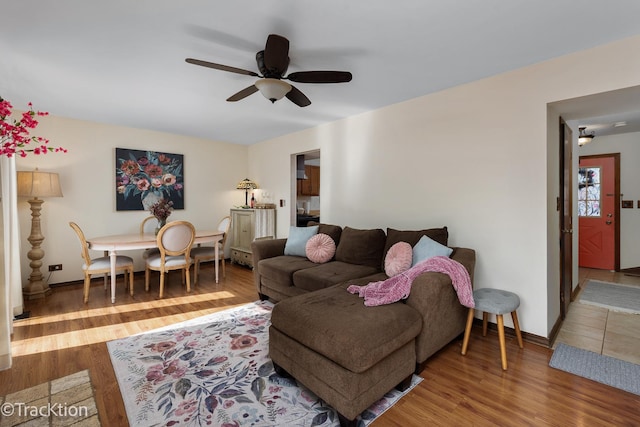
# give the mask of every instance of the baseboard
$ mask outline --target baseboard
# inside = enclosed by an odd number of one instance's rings
[[[563,323],[559,315],[550,333],[549,340],[549,347],[551,347],[555,341],[555,340],[561,329]]]
[[[49,286],[51,288],[66,286],[75,285],[84,285],[84,279],[78,279],[80,280],[68,281],[69,282],[50,283]],[[145,271],[141,270],[142,271],[134,271],[134,279],[137,278],[144,277]],[[102,276],[95,275],[91,279],[91,281],[102,281],[104,280]],[[212,261],[206,261],[200,263],[203,264],[213,263],[213,259]],[[226,258],[227,264],[230,264],[230,259]],[[219,261],[223,261],[222,259]]]
[[[549,348],[551,342],[548,338],[522,331],[521,330],[522,339],[527,342]],[[504,326],[505,336],[512,338],[516,338],[515,330],[512,327]],[[497,332],[497,324],[488,321],[488,329]],[[478,326],[482,329],[482,319],[474,318],[474,325]]]
[[[619,272],[629,276],[640,276],[640,267],[633,267],[631,268],[627,268],[618,270]]]

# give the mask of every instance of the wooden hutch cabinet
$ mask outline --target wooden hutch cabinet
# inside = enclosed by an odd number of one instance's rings
[[[253,267],[251,247],[251,243],[256,239],[261,238],[275,238],[275,209],[231,209],[232,226],[231,235],[230,253],[231,262]]]

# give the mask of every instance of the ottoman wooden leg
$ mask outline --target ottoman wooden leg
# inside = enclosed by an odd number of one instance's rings
[[[520,328],[516,311],[513,311],[511,314],[514,327],[519,346],[521,348],[523,348],[523,342]]]
[[[467,350],[472,326],[474,318],[475,309],[473,308],[469,308],[469,310],[466,325],[463,342],[462,346],[462,350],[461,354],[466,355]]]
[[[506,345],[505,341],[504,326],[504,322],[503,315],[499,314],[500,315],[496,315],[497,319],[499,339],[501,356],[502,366],[502,370],[507,370]]]
[[[483,336],[487,336],[488,322],[488,314],[487,312],[483,312]]]

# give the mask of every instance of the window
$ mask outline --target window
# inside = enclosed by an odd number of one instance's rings
[[[579,184],[578,203],[578,214],[582,217],[600,217],[601,215],[600,207],[601,203],[601,191],[600,187],[601,167],[585,167],[579,169],[578,186]]]

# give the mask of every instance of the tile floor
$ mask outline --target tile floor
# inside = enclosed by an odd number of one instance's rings
[[[76,425],[86,427],[100,427],[100,422],[88,369],[77,373],[10,394],[5,397],[0,397],[0,405],[2,409],[0,416],[0,427],[24,426],[35,427],[64,426]]]
[[[570,305],[568,314],[554,343],[554,347],[561,342],[576,347],[635,363],[640,365],[640,314],[634,314],[615,312],[604,308],[583,304],[576,299]],[[586,269],[580,268],[579,273],[579,286],[583,287],[589,279],[640,286],[640,277],[626,275],[619,273],[603,270]]]

